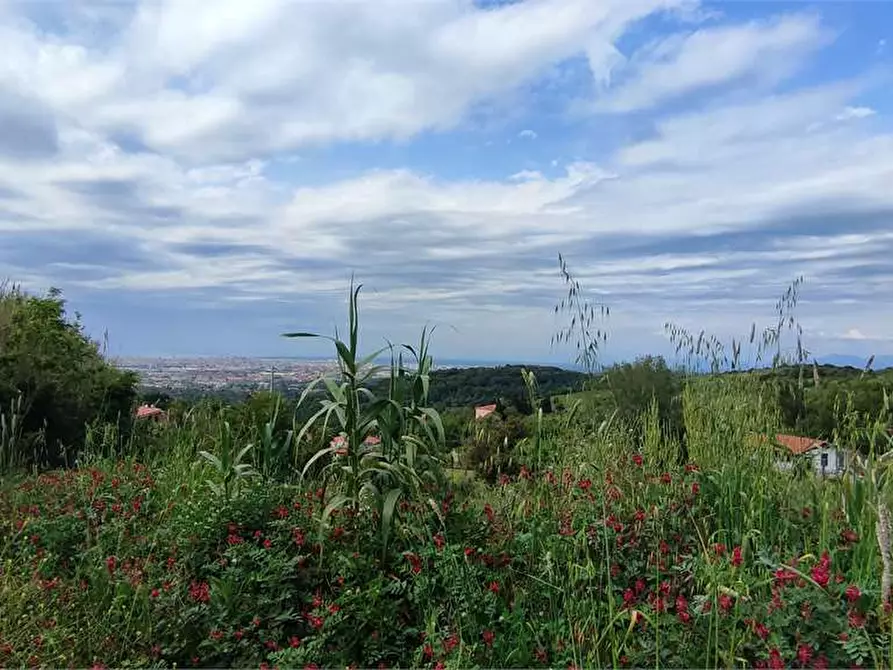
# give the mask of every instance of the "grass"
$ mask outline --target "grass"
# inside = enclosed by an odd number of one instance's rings
[[[888,593],[890,476],[887,443],[878,443],[849,476],[832,481],[777,472],[769,445],[751,438],[778,428],[778,408],[748,376],[687,379],[683,395],[685,451],[653,408],[640,418],[642,438],[614,416],[594,422],[581,406],[573,413],[534,416],[533,435],[513,450],[513,466],[493,483],[451,470],[436,413],[426,407],[429,361],[426,336],[411,352],[413,368],[394,355],[387,394],[376,396],[363,386],[369,372],[357,351],[357,296],[352,291],[349,339],[333,339],[342,364],[339,376],[322,384],[326,396],[306,396],[321,410],[315,419],[277,434],[275,416],[258,423],[236,421],[236,408],[197,407],[163,425],[144,426],[122,453],[109,431],[92,431],[77,468],[54,472],[7,474],[0,485],[0,662],[6,667],[224,667],[890,667],[893,641]],[[843,415],[837,442],[846,447],[866,425]],[[345,436],[344,454],[328,446],[331,435]],[[532,396],[536,380],[525,377]]]

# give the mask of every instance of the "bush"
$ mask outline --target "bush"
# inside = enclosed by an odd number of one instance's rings
[[[77,317],[73,320],[67,317],[61,293],[53,288],[45,297],[31,296],[18,290],[0,288],[0,412],[7,414],[7,425],[12,423],[11,416],[14,412],[18,433],[3,440],[0,467],[21,466],[56,466],[72,462],[84,441],[88,425],[95,422],[111,422],[118,425],[118,436],[125,437],[129,427],[135,394],[136,375],[118,370],[104,359],[97,344],[87,337]]]
[[[525,426],[524,417],[516,412],[506,411],[502,414],[496,412],[479,421],[473,428],[471,438],[462,455],[463,465],[466,469],[475,470],[492,482],[501,474],[517,474],[519,465],[514,457],[514,449],[518,442],[527,436],[528,432]]]

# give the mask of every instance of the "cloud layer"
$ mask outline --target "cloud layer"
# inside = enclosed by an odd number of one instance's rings
[[[341,321],[346,284],[352,271],[370,288],[363,303],[371,334],[407,339],[428,320],[450,326],[437,334],[442,356],[548,359],[553,305],[563,292],[555,258],[562,251],[583,284],[613,306],[614,355],[626,356],[660,346],[664,320],[724,332],[746,332],[752,320],[771,318],[773,301],[796,275],[806,275],[800,314],[817,351],[893,351],[893,135],[889,119],[889,60],[873,48],[858,58],[841,41],[846,28],[815,12],[722,16],[681,0],[538,0],[481,6],[468,1],[355,3],[261,2],[153,2],[122,4],[11,3],[0,12],[0,272],[33,287],[62,286],[93,327],[108,326],[119,350],[131,353],[282,353],[277,331]],[[839,49],[849,58],[845,74],[817,76],[812,65]]]

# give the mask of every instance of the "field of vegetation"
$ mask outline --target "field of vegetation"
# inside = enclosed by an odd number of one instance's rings
[[[306,389],[297,415],[273,394],[235,405],[201,401],[172,411],[167,422],[133,422],[134,380],[106,365],[77,323],[66,320],[59,295],[37,298],[8,290],[0,300],[0,561],[0,665],[7,667],[760,667],[892,667],[891,577],[890,403],[881,383],[881,400],[862,409],[853,390],[838,387],[828,425],[836,442],[857,452],[845,477],[830,479],[778,471],[773,440],[754,439],[790,428],[793,403],[767,377],[789,379],[794,368],[803,406],[824,380],[811,366],[722,375],[678,374],[654,359],[617,369],[590,392],[600,410],[578,396],[548,414],[534,374],[523,373],[527,412],[503,408],[493,417],[451,428],[434,407],[428,336],[393,352],[386,386],[369,383],[377,357],[359,354],[358,293],[353,291],[346,338],[333,341],[341,373]],[[567,305],[583,317],[574,321],[582,361],[597,351],[596,315],[571,284]],[[780,341],[780,326],[762,340],[768,349]]]

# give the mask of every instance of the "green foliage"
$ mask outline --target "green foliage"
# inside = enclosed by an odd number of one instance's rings
[[[462,452],[461,462],[465,469],[474,470],[481,474],[489,481],[494,481],[501,475],[505,474],[509,475],[517,473],[520,464],[517,451],[518,444],[529,435],[523,417],[515,411],[503,408],[474,423],[471,436]]]
[[[67,319],[61,292],[53,290],[43,297],[31,296],[17,290],[0,287],[0,414],[4,414],[7,431],[0,460],[1,468],[36,465],[42,467],[73,463],[85,439],[88,424],[110,422],[117,424],[123,440],[128,430],[135,393],[135,375],[119,370],[104,360],[97,345],[85,335],[78,320]],[[11,442],[11,424],[16,421],[16,438]]]
[[[333,512],[349,505],[355,515],[363,503],[369,503],[376,509],[380,520],[380,538],[383,551],[387,546],[399,498],[418,499],[423,483],[436,484],[442,479],[440,457],[444,450],[444,433],[439,414],[427,404],[432,360],[428,353],[428,331],[423,330],[418,348],[407,345],[402,346],[415,360],[415,370],[404,367],[402,351],[396,358],[393,346],[386,347],[392,352],[387,396],[379,397],[368,388],[368,383],[381,368],[373,363],[383,349],[361,359],[358,351],[359,329],[358,298],[361,287],[350,284],[348,339],[328,338],[335,346],[340,374],[337,380],[323,376],[305,389],[300,402],[310,397],[318,384],[324,384],[326,392],[320,408],[304,425],[295,438],[298,444],[321,422],[323,428],[316,433],[325,439],[331,434],[329,426],[334,424],[342,442],[322,446],[303,467],[302,478],[319,461],[328,460],[322,471],[325,483],[333,482],[340,489],[328,502],[320,520],[324,526]],[[291,338],[320,337],[312,333],[299,332],[284,335]]]
[[[680,374],[670,369],[662,357],[647,356],[630,363],[625,363],[613,366],[604,373],[620,419],[631,425],[636,425],[640,417],[650,410],[652,403],[656,406],[658,422],[669,435],[681,437],[683,428],[682,423],[681,401],[682,379]],[[642,427],[638,426],[641,434]]]
[[[769,442],[755,438],[778,430],[789,413],[775,382],[785,371],[669,377],[662,361],[640,361],[602,375],[562,413],[545,415],[538,373],[519,375],[532,416],[524,417],[514,402],[499,402],[497,412],[476,422],[468,408],[441,416],[430,408],[431,363],[426,330],[417,347],[403,346],[414,364],[408,367],[393,346],[385,385],[372,384],[376,366],[358,354],[358,289],[351,290],[348,338],[332,338],[341,365],[338,377],[323,379],[307,390],[295,416],[287,399],[262,393],[235,407],[206,399],[191,405],[170,404],[170,421],[130,441],[127,459],[114,459],[92,445],[119,442],[114,425],[89,432],[89,456],[77,468],[5,479],[0,486],[0,664],[6,667],[570,667],[892,667],[890,609],[893,436],[888,433],[889,394],[879,412],[852,393],[836,396],[831,431],[841,445],[867,444],[844,478],[826,479],[777,471]],[[470,442],[466,463],[486,475],[452,486],[439,474],[447,434]],[[0,438],[15,445],[19,424],[6,420]],[[678,439],[669,408],[682,414],[686,450]],[[826,384],[805,382],[797,366],[803,401]],[[342,446],[327,446],[336,432],[344,438]]]

